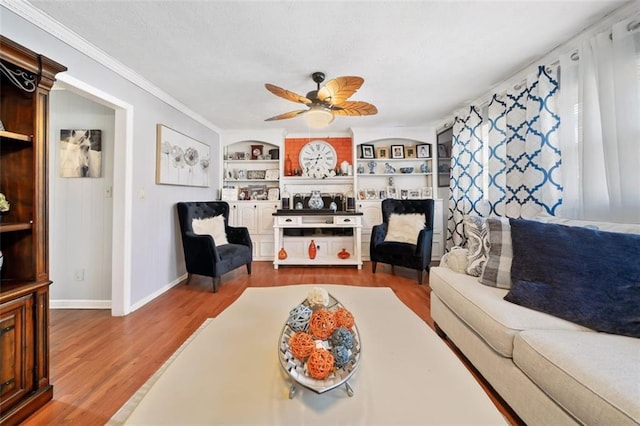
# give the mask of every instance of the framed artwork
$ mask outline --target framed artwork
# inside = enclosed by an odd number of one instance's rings
[[[404,200],[408,199],[409,197],[409,191],[406,189],[401,189],[400,192],[400,198]]]
[[[364,189],[360,189],[359,191],[358,189],[358,199],[361,200],[365,200],[366,198],[366,191]]]
[[[382,200],[386,199],[387,195],[387,194],[386,190],[383,189],[378,191],[378,198]]]
[[[361,151],[361,158],[366,159],[373,159],[374,157],[374,146],[372,145],[366,144],[362,144],[360,145]]]
[[[394,186],[388,186],[387,189],[387,198],[392,199],[397,199],[398,197],[398,192],[396,187]]]
[[[203,143],[186,135],[161,124],[157,124],[157,147],[156,180],[157,184],[209,187],[210,147]]]
[[[373,200],[378,198],[377,193],[378,192],[374,189],[367,189],[366,192],[366,199],[369,200]]]
[[[410,189],[408,193],[408,198],[411,199],[420,199],[421,197],[421,190],[419,189]]]
[[[416,150],[415,146],[409,146],[405,147],[405,158],[416,158]]]
[[[423,187],[421,190],[421,192],[420,197],[423,199],[428,199],[433,197],[432,187]]]
[[[394,159],[402,159],[405,157],[404,152],[404,145],[391,145],[391,158]]]
[[[245,153],[243,152],[235,152],[233,155],[233,160],[245,160]]]
[[[416,153],[418,158],[431,158],[431,145],[429,144],[420,144],[415,148],[417,149]]]
[[[389,157],[389,148],[387,147],[380,147],[376,148],[376,158],[383,159],[388,159]]]
[[[266,185],[250,185],[248,186],[249,194],[249,199],[254,200],[267,200],[268,194]]]
[[[101,130],[75,129],[62,129],[60,132],[60,149],[59,153],[60,163],[60,177],[70,177],[68,178],[81,177],[98,178],[102,176],[102,161]]]

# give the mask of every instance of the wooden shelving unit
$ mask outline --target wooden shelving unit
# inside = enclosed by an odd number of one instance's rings
[[[3,214],[0,226],[0,249],[3,254],[3,265],[0,274],[0,382],[0,424],[18,424],[52,398],[53,387],[49,380],[49,281],[47,205],[48,104],[50,91],[56,75],[67,68],[0,35],[0,116],[5,130],[0,132],[0,190],[10,203],[10,212]]]

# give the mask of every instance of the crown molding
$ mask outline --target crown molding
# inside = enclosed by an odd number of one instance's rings
[[[153,84],[137,73],[112,57],[34,6],[26,0],[0,0],[0,5],[9,10],[78,51],[80,53],[94,60],[140,88],[213,131],[220,133],[221,129],[199,114],[189,108],[158,87]]]

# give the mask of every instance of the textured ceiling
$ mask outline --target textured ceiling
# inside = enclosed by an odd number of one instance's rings
[[[275,97],[264,88],[264,83],[271,83],[303,95],[316,87],[309,75],[315,71],[324,71],[328,79],[344,75],[356,75],[365,78],[365,83],[351,99],[370,102],[377,106],[379,114],[367,117],[338,117],[327,131],[338,132],[353,127],[399,127],[435,124],[464,103],[479,96],[627,2],[590,0],[551,1],[349,1],[57,1],[30,1],[33,5],[142,76],[221,129],[265,129],[284,128],[289,132],[300,133],[308,131],[301,118],[265,123],[266,118],[292,110],[300,109],[300,105]]]

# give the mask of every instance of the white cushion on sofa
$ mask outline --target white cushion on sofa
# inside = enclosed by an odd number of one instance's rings
[[[528,330],[521,333],[514,339],[513,362],[528,376],[551,398],[576,418],[581,424],[616,425],[640,423],[640,339],[603,333],[541,330]]]
[[[472,276],[455,272],[447,268],[439,267],[431,267],[429,277],[429,284],[433,292],[491,347],[502,356],[511,358],[513,350],[513,339],[520,331],[528,329],[553,329],[583,331],[590,331],[589,329],[562,319],[540,312],[529,309],[503,300],[508,290],[486,286],[479,283],[477,278]]]

